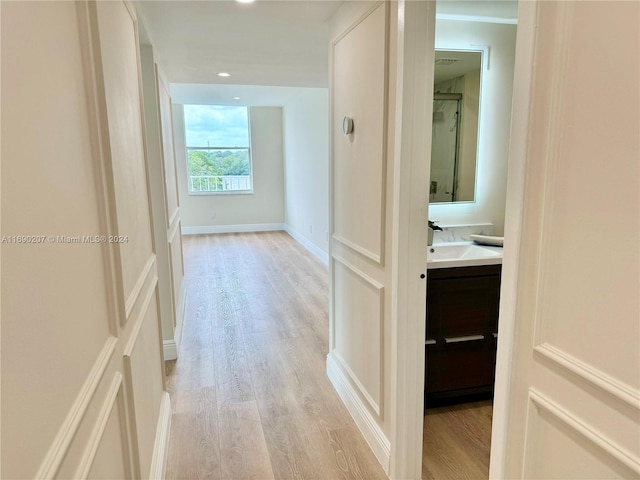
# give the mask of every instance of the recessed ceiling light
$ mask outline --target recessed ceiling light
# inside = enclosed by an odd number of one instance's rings
[[[236,96],[237,97],[233,97],[234,100],[240,100],[240,97]]]
[[[252,3],[256,0],[235,0],[238,1],[240,3]]]
[[[219,72],[217,75],[221,77],[229,77],[232,75],[226,72]]]

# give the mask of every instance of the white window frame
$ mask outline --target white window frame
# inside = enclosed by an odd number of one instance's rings
[[[188,194],[196,196],[205,195],[251,195],[254,193],[253,186],[253,180],[254,174],[252,161],[250,107],[246,106],[247,118],[247,124],[248,142],[249,146],[245,147],[231,146],[210,146],[204,147],[187,145],[186,138],[186,115],[184,116],[185,126],[185,153],[187,185]],[[222,190],[192,190],[194,176],[191,175],[189,161],[189,151],[201,151],[223,150],[247,150],[249,165],[249,189]],[[202,176],[208,178],[213,178],[217,176]],[[233,179],[229,181],[233,184]],[[214,107],[219,105],[210,105]],[[232,178],[237,176],[228,176]]]

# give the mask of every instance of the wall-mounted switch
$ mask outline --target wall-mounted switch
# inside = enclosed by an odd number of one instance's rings
[[[216,213],[214,210],[211,214],[211,219],[215,219],[216,217]]]

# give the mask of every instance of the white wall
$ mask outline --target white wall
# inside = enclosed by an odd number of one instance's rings
[[[489,68],[483,72],[482,82],[480,123],[478,141],[478,157],[476,195],[476,201],[471,203],[429,205],[429,218],[446,225],[485,223],[489,222],[494,224],[494,234],[503,235],[506,194],[506,181],[510,126],[511,100],[512,94],[516,31],[515,25],[445,20],[436,20],[436,49],[475,49],[479,46],[489,47]]]
[[[144,149],[135,16],[123,2],[10,2],[2,4],[2,235],[43,235],[45,242],[2,244],[2,429],[1,478],[162,478],[163,446],[168,441],[169,395],[164,391],[157,296],[156,258],[153,249]],[[57,237],[125,235],[123,243],[65,243]]]
[[[142,44],[140,48],[140,58],[143,87],[146,141],[149,187],[153,219],[154,241],[158,270],[159,313],[161,317],[164,360],[176,360],[178,353],[186,296],[183,269],[182,247],[180,231],[181,218],[178,201],[177,178],[171,112],[171,98],[152,46],[148,44]]]
[[[329,174],[328,99],[328,89],[308,88],[288,100],[283,110],[285,181],[285,221],[287,231],[316,255],[324,261],[328,261],[328,242],[327,237],[329,219],[328,178]]]
[[[327,372],[332,383],[384,470],[389,472],[392,427],[391,380],[393,282],[392,275],[394,264],[392,227],[395,220],[393,207],[394,189],[395,104],[396,14],[393,8],[371,2],[345,2],[330,21],[330,106],[330,131],[332,146],[330,165],[331,198],[330,263],[330,339]],[[354,119],[354,133],[344,136],[342,124],[345,115]],[[388,21],[389,35],[385,35]]]
[[[637,297],[640,290],[640,115],[640,33],[638,29],[639,2],[521,2],[514,102],[514,117],[509,170],[507,229],[509,241],[504,248],[490,478],[640,478],[640,304]],[[615,229],[615,247],[605,255],[593,255],[593,247],[604,217]],[[609,111],[611,105],[629,105],[617,112],[615,121],[603,121],[601,113]],[[622,192],[617,195],[603,195],[599,192]]]
[[[190,195],[188,191],[184,123],[184,110],[182,105],[173,104],[173,112],[176,158],[183,233],[210,233],[221,231],[232,226],[241,226],[249,229],[267,226],[271,228],[282,228],[284,221],[284,173],[283,150],[282,107],[250,107],[250,126],[253,184],[253,194]],[[217,213],[215,218],[211,218],[213,212]]]

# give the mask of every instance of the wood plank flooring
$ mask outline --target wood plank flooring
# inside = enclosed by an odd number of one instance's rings
[[[481,401],[427,409],[424,419],[423,450],[423,459],[422,476],[423,480],[462,479],[488,479],[491,435],[492,407],[492,400]]]
[[[259,233],[192,236],[184,238],[185,278],[188,296],[179,360],[167,363],[167,381],[172,403],[172,425],[166,479],[346,479],[386,479],[385,474],[326,377],[326,355],[328,351],[328,277],[326,268],[283,231]]]

